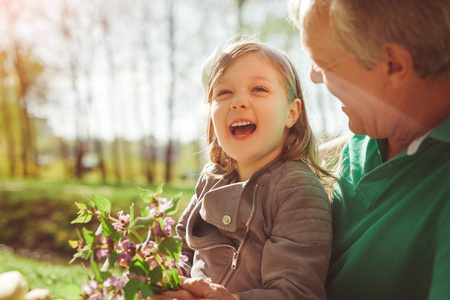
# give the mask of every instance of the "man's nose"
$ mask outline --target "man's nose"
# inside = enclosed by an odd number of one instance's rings
[[[310,77],[312,81],[313,82],[317,84],[322,83],[323,83],[323,77],[321,72],[316,70],[311,66],[310,71]]]

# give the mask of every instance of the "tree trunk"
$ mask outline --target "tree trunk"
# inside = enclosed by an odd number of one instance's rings
[[[6,77],[6,73],[4,67],[3,69],[3,64],[0,64],[0,85],[2,86],[1,90],[0,99],[2,106],[1,113],[2,111],[4,124],[3,124],[6,147],[7,156],[9,161],[9,167],[7,171],[8,175],[12,177],[16,174],[16,149],[14,136],[14,132],[11,128],[13,123],[13,121],[11,117],[12,113],[11,111],[11,107],[8,103],[6,88],[3,84],[4,80]]]
[[[99,140],[95,140],[94,144],[95,152],[97,156],[98,160],[98,167],[100,170],[102,178],[102,182],[105,183],[106,183],[106,172],[105,161],[103,153],[103,149],[102,142]]]
[[[173,127],[174,105],[175,81],[176,72],[175,67],[175,54],[176,50],[175,41],[175,29],[174,22],[175,20],[174,15],[173,4],[173,0],[167,0],[168,8],[169,30],[169,60],[170,68],[169,72],[170,80],[168,100],[168,127],[167,125],[168,133],[168,141],[166,151],[166,158],[165,156],[166,164],[165,181],[169,183],[172,179],[172,172],[173,144]]]

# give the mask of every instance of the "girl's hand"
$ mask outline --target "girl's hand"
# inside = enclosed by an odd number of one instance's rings
[[[202,278],[191,278],[179,277],[182,282],[181,287],[179,291],[172,291],[166,292],[156,297],[155,300],[163,300],[174,299],[185,300],[208,299],[231,300],[239,300],[238,296],[235,294],[231,294],[226,288],[221,285],[209,282]]]

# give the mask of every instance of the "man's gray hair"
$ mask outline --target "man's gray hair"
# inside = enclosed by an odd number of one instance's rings
[[[422,77],[448,75],[450,71],[450,0],[311,0],[315,2],[328,2],[329,6],[330,21],[333,25],[338,42],[344,50],[370,70],[381,57],[384,46],[389,43],[397,43],[409,51],[412,57],[415,69]],[[300,6],[301,0],[290,0],[289,9],[291,19],[300,30]]]

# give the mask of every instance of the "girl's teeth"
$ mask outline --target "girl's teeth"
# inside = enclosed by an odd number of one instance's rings
[[[233,127],[241,126],[244,126],[252,124],[251,122],[236,122],[231,125]]]

